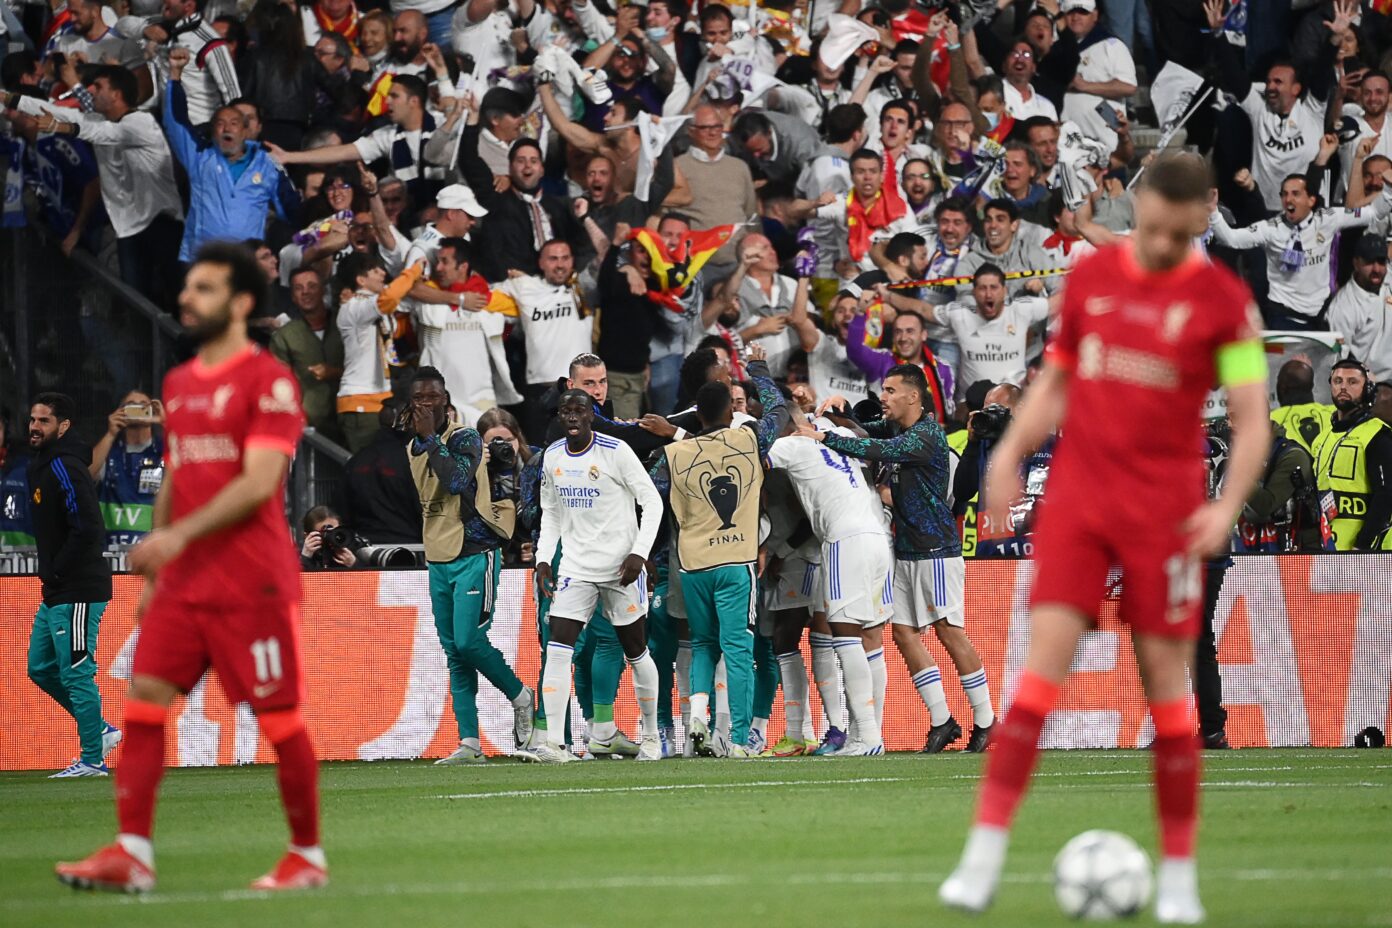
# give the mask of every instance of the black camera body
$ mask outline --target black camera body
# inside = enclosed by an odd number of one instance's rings
[[[1010,409],[1003,405],[994,403],[985,406],[972,418],[972,430],[978,440],[993,442],[1000,438],[1011,421],[1012,413]]]
[[[489,469],[493,471],[507,471],[515,469],[517,461],[517,453],[510,441],[500,436],[489,441],[487,447],[489,454]]]
[[[353,541],[351,533],[344,525],[321,531],[322,547],[327,556],[331,556],[338,551],[350,549]]]

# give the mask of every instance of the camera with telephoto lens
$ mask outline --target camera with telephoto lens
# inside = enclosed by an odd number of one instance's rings
[[[1003,405],[994,403],[985,406],[971,418],[971,428],[976,438],[980,441],[988,441],[993,442],[999,439],[1011,421],[1012,413],[1010,409]]]
[[[349,550],[352,543],[352,534],[348,529],[342,526],[321,530],[322,547],[327,557],[332,557],[337,551]]]

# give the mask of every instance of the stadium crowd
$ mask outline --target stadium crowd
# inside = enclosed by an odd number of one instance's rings
[[[1129,234],[1133,184],[1155,149],[1181,143],[1211,160],[1219,181],[1204,249],[1249,279],[1267,330],[1342,334],[1330,406],[1314,402],[1315,365],[1295,359],[1280,371],[1272,463],[1234,538],[1238,550],[1392,549],[1392,283],[1386,280],[1392,213],[1392,129],[1387,128],[1392,21],[1383,0],[964,0],[765,0],[757,4],[535,0],[254,1],[55,0],[52,8],[6,0],[3,86],[7,224],[22,223],[24,199],[59,247],[113,259],[122,279],[174,313],[184,268],[210,242],[242,242],[255,253],[271,293],[251,322],[256,338],[295,372],[309,425],[351,450],[340,511],[314,510],[302,525],[306,569],[359,567],[361,545],[426,544],[413,459],[427,452],[419,390],[441,387],[440,416],[472,431],[493,498],[514,501],[519,519],[505,542],[511,562],[545,567],[542,450],[567,436],[574,389],[588,395],[594,431],[633,450],[661,490],[673,446],[720,423],[706,385],[721,383],[764,456],[785,427],[833,429],[826,406],[911,432],[917,417],[897,418],[892,380],[916,392],[949,448],[931,486],[899,480],[856,435],[827,435],[836,454],[865,459],[894,518],[896,556],[1027,556],[1031,509],[1048,476],[1048,445],[1027,465],[1026,496],[1006,526],[987,525],[976,502],[990,450],[1040,365],[1054,296],[1075,262]],[[124,398],[92,460],[112,544],[127,544],[149,527],[162,453],[158,399],[137,391]],[[938,615],[892,635],[934,720],[929,747],[960,737],[919,632],[935,628],[977,713],[971,745],[983,749],[993,718],[984,672],[960,623]],[[795,643],[771,622],[744,666],[720,668],[746,706],[719,736],[726,749],[763,749],[760,704],[802,667]],[[772,559],[767,611],[817,609],[786,566],[815,564],[794,497],[757,556]],[[613,743],[612,704],[628,643],[598,621],[574,645],[576,672],[595,675],[589,706],[603,746]],[[672,729],[672,674],[693,659],[687,639],[652,640],[663,730]],[[813,626],[814,679],[832,707],[843,634]],[[883,694],[883,641],[869,635],[859,646]],[[531,692],[499,669],[497,683],[519,708]],[[1209,430],[1215,484],[1222,477],[1223,428]],[[809,728],[790,729],[784,751],[816,748]],[[489,664],[462,643],[450,670]],[[905,514],[932,508],[932,538]],[[477,752],[477,728],[461,722],[461,743]],[[850,742],[873,747],[868,724]],[[8,505],[6,532],[24,533]],[[1184,327],[1184,306],[1164,324]]]

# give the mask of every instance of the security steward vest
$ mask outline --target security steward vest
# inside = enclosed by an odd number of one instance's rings
[[[1344,432],[1325,431],[1316,440],[1314,448],[1318,486],[1321,492],[1329,491],[1333,494],[1335,515],[1331,522],[1337,551],[1353,550],[1357,536],[1362,529],[1371,487],[1367,476],[1366,453],[1368,444],[1379,431],[1387,427],[1379,418],[1370,417]],[[1378,548],[1392,551],[1392,532],[1386,532]]]
[[[1320,436],[1330,431],[1334,410],[1333,406],[1316,403],[1306,403],[1279,407],[1271,411],[1270,415],[1272,420],[1283,432],[1286,438],[1299,444],[1314,457],[1314,445]]]
[[[512,499],[492,501],[489,477],[481,455],[476,470],[476,490],[471,501],[462,495],[452,494],[430,466],[430,454],[418,454],[408,445],[412,475],[421,501],[423,521],[423,541],[427,561],[433,563],[449,563],[463,555],[491,549],[511,538],[515,527],[516,507]],[[498,538],[493,544],[480,544],[466,539],[465,524],[476,515]],[[442,445],[447,447],[452,436],[467,426],[451,424],[438,436]]]
[[[759,544],[759,510],[763,473],[757,435],[748,427],[728,427],[671,444],[664,449],[670,476],[670,506],[678,527],[676,550],[681,570],[692,571],[756,562]]]
[[[979,492],[969,500],[960,525],[962,544],[962,557],[967,558],[976,557]],[[969,437],[969,430],[964,428],[947,434],[946,439],[950,451],[955,457],[954,468],[959,465]]]

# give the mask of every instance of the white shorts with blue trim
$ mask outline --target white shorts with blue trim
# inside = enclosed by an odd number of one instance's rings
[[[893,582],[895,563],[890,536],[874,533],[865,533],[822,545],[823,590],[827,620],[833,623],[856,623],[866,627],[881,625],[890,619],[896,594]]]
[[[959,557],[897,562],[894,573],[893,623],[920,629],[942,621],[959,628],[964,628],[964,614],[965,560]]]
[[[563,576],[558,579],[549,616],[565,618],[587,624],[593,615],[597,604],[602,603],[605,616],[614,627],[627,626],[646,616],[648,609],[647,579],[645,570],[633,584],[621,587],[616,581],[602,583]]]
[[[766,575],[765,584],[769,591],[766,601],[768,610],[772,612],[794,609],[821,609],[822,603],[820,565],[797,557],[792,557],[782,562],[777,577]]]

